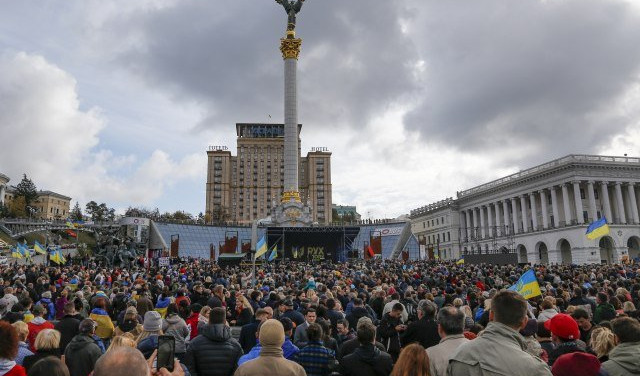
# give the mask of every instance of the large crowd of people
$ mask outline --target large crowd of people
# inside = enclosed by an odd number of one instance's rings
[[[107,268],[90,262],[84,265],[12,265],[0,266],[0,376],[29,375],[99,376],[125,374],[129,376],[168,375],[218,376],[283,375],[407,376],[518,375],[640,375],[640,267],[636,265],[469,265],[452,262],[384,260],[307,264],[282,261],[258,266],[255,273],[240,266],[221,267],[207,260],[183,259],[164,267],[135,266],[129,269]],[[510,288],[531,267],[543,294],[527,300]],[[157,369],[159,341],[172,336],[175,356],[173,367]]]

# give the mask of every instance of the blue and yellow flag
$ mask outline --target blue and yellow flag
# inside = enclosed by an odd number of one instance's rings
[[[46,254],[46,251],[44,246],[43,246],[36,240],[34,243],[34,247],[33,247],[35,252],[39,254]]]
[[[522,295],[525,299],[529,299],[537,296],[542,295],[540,288],[533,269],[530,269],[522,275],[516,284],[512,286],[507,290],[515,291]]]
[[[268,249],[266,240],[266,236],[264,236],[257,242],[256,246],[256,250],[255,259],[267,253]]]
[[[610,230],[605,217],[603,217],[591,223],[588,227],[586,231],[586,237],[591,240],[597,239],[598,238],[609,234]]]
[[[455,262],[457,263],[455,264],[460,265],[465,263],[464,258],[465,257],[461,257],[460,259]]]
[[[270,262],[277,258],[277,248],[274,247],[271,253],[268,258],[269,263]]]
[[[11,248],[11,256],[17,259],[21,259],[22,257],[22,255],[19,249],[20,248],[13,247],[15,248]]]
[[[61,256],[61,254],[59,250],[53,250],[50,255],[50,260],[58,264],[60,264],[63,262]]]
[[[18,243],[17,246],[19,253],[27,259],[25,260],[31,261],[31,255],[25,240],[25,243],[23,244]]]

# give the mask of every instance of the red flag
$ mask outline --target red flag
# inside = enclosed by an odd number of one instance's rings
[[[370,258],[373,258],[374,256],[374,252],[371,246],[369,245],[367,248],[367,252]]]
[[[77,234],[76,233],[69,229],[70,230],[66,230],[67,234],[72,237],[77,237]]]

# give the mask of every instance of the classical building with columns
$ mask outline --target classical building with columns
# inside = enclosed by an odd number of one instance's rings
[[[1,173],[0,174],[0,205],[3,205],[5,202],[5,197],[7,185],[10,180],[10,178],[5,175]]]
[[[457,234],[459,241],[450,258],[454,258],[466,253],[493,252],[516,252],[520,263],[571,263],[580,264],[608,262],[619,262],[627,258],[640,257],[640,227],[638,194],[640,194],[640,158],[587,155],[570,155],[457,193],[457,197],[449,203],[450,215],[459,217],[446,224],[446,230]],[[414,232],[422,244],[429,244],[425,237],[431,234],[426,226],[426,220],[443,212],[442,205],[431,204],[411,211]],[[588,224],[602,216],[606,217],[610,227],[610,234],[595,240],[588,240],[585,235]]]

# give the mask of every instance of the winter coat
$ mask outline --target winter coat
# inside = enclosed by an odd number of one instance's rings
[[[65,315],[61,320],[56,323],[55,328],[57,330],[61,333],[61,336],[59,349],[63,353],[66,347],[70,342],[79,332],[79,327],[80,321],[73,316]]]
[[[50,322],[45,320],[41,317],[38,317],[33,320],[27,324],[29,329],[29,333],[27,339],[31,351],[35,352],[35,348],[34,346],[35,340],[39,332],[45,329],[54,329],[54,325]]]
[[[378,328],[378,333],[380,342],[384,344],[388,353],[396,360],[400,352],[401,346],[400,338],[400,334],[395,328],[396,326],[401,324],[401,319],[392,317],[387,312],[382,319]]]
[[[401,342],[403,346],[405,346],[413,342],[417,342],[423,346],[426,349],[439,343],[441,338],[438,332],[438,324],[432,319],[428,319],[425,317],[421,317],[423,318],[410,324],[405,331],[401,335]]]
[[[373,317],[371,316],[370,315],[366,308],[362,307],[354,307],[350,313],[346,316],[346,318],[349,323],[349,327],[354,329],[357,328],[357,324],[358,320],[362,317],[369,317],[373,322]]]
[[[66,297],[62,296],[56,300],[55,305],[56,312],[55,317],[58,320],[63,318],[65,314],[64,313],[64,307],[68,300]]]
[[[604,303],[597,306],[593,317],[593,321],[598,324],[602,321],[607,320],[611,320],[616,317],[615,309],[612,304],[608,303]]]
[[[292,360],[296,354],[300,351],[298,347],[293,344],[288,338],[285,338],[285,341],[282,346],[283,356],[287,359]],[[260,344],[258,343],[246,354],[240,357],[238,361],[238,366],[239,366],[251,360],[258,358],[260,354],[262,348]]]
[[[344,376],[385,376],[389,375],[393,369],[393,362],[391,357],[388,353],[381,351],[372,344],[368,344],[359,347],[352,353],[344,357],[340,364],[340,374]]]
[[[130,333],[136,338],[141,334],[143,330],[143,326],[136,320],[127,320],[115,328],[114,332],[114,336],[120,336],[126,333]]]
[[[29,372],[30,368],[38,361],[45,358],[50,356],[54,356],[60,359],[60,353],[58,349],[54,349],[50,350],[42,350],[36,351],[33,355],[25,357],[22,364],[26,371]]]
[[[0,376],[27,376],[25,369],[21,365],[17,365],[15,361],[0,358]]]
[[[175,337],[175,354],[184,354],[186,351],[186,339],[189,335],[189,329],[184,320],[180,316],[176,314],[172,314],[167,316],[163,321],[162,327],[164,335],[169,335]]]
[[[243,354],[241,346],[232,336],[230,328],[222,324],[205,325],[197,337],[192,340],[187,347],[184,363],[187,367],[192,376],[231,376],[236,369],[238,360]]]
[[[461,334],[449,335],[444,338],[442,338],[439,344],[431,347],[426,350],[429,360],[431,376],[446,376],[446,372],[449,360],[460,346],[470,341]]]
[[[558,310],[551,308],[543,310],[539,313],[537,320],[539,322],[544,322],[550,319],[559,313],[556,311]]]
[[[137,349],[142,352],[143,356],[147,359],[152,355],[153,351],[157,349],[158,345],[158,335],[151,335],[141,340],[137,345]]]
[[[270,346],[261,349],[259,357],[243,364],[235,371],[234,376],[266,376],[270,375],[287,376],[306,376],[306,373],[303,367],[298,364],[283,357],[282,349],[274,346]]]
[[[541,359],[532,356],[525,351],[526,345],[522,336],[515,330],[503,324],[496,322],[489,322],[482,335],[471,341],[460,346],[457,352],[450,360],[447,372],[451,376],[489,376],[516,375],[539,376],[552,376],[549,368]]]
[[[195,338],[198,334],[198,330],[197,326],[198,324],[199,312],[192,312],[190,316],[185,320],[185,323],[189,326],[190,330],[190,339],[191,339]]]
[[[46,308],[47,312],[47,316],[46,319],[49,320],[54,320],[56,316],[56,311],[54,303],[50,299],[46,298],[41,298],[35,305],[39,304]]]
[[[70,372],[70,376],[87,376],[93,371],[95,364],[102,353],[100,348],[90,336],[79,334],[73,338],[65,350],[65,362]]]
[[[631,342],[629,343],[619,343],[609,354],[609,359],[602,364],[602,368],[608,372],[610,376],[620,376],[625,375],[629,376],[640,375],[640,342]]]

